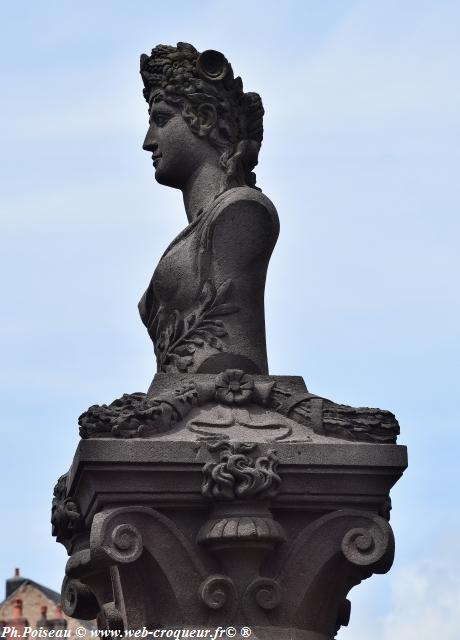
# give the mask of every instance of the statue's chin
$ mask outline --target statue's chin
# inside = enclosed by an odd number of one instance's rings
[[[178,181],[170,172],[166,172],[162,170],[161,166],[158,166],[155,171],[155,179],[159,184],[173,188],[180,188]]]

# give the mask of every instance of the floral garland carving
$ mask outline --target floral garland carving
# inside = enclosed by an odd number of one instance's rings
[[[147,437],[169,431],[195,407],[211,402],[234,406],[253,404],[271,409],[312,430],[319,435],[357,441],[380,443],[394,443],[399,432],[399,424],[391,412],[378,409],[341,405],[307,392],[296,394],[275,382],[258,382],[252,376],[237,369],[229,369],[219,374],[212,380],[207,377],[204,381],[200,376],[179,388],[152,399],[143,393],[126,394],[109,405],[94,405],[79,417],[80,432],[81,438],[102,437]]]
[[[149,399],[145,393],[138,392],[131,394],[125,394],[108,405],[93,405],[79,417],[80,435],[83,439],[94,437],[119,437],[124,438],[149,436],[161,433],[172,429],[178,420],[185,416],[193,407],[205,400],[204,395],[199,401],[197,387],[191,382],[164,396],[153,399]]]
[[[126,394],[109,405],[93,405],[79,417],[80,435],[84,439],[94,437],[146,437],[171,430],[179,420],[186,417],[192,408],[213,401],[221,402],[228,405],[237,405],[253,403],[266,406],[275,383],[255,383],[252,377],[240,370],[228,370],[216,376],[215,381],[193,381],[173,391],[154,398],[149,398],[143,393]]]

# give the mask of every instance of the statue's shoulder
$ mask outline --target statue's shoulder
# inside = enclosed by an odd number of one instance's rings
[[[260,250],[271,252],[279,235],[279,221],[277,211],[271,200],[260,191],[249,187],[235,187],[225,192],[217,199],[213,209],[212,220],[209,230],[214,248],[223,250],[227,247],[238,245],[240,251],[244,251],[244,247],[248,246],[252,254]]]
[[[279,221],[277,212],[275,207],[271,200],[264,194],[260,190],[246,186],[232,188],[223,193],[216,202],[214,217],[215,219],[223,214],[229,209],[245,211],[250,217],[251,213],[260,212],[265,213],[265,223],[271,224],[278,229]]]

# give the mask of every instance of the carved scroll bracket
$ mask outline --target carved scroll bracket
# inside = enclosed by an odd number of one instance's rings
[[[390,569],[394,556],[394,539],[392,530],[387,520],[370,512],[347,509],[341,509],[319,518],[301,532],[285,554],[278,557],[279,568],[276,578],[283,588],[289,589],[290,598],[282,602],[280,610],[281,621],[290,621],[301,627],[328,634],[334,635],[340,626],[348,624],[350,613],[350,604],[346,597],[350,589],[375,573],[385,573]],[[330,607],[319,606],[326,601],[335,607],[335,615],[331,615]]]

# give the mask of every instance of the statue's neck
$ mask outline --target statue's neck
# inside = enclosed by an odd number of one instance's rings
[[[183,190],[183,199],[186,212],[189,223],[193,222],[198,216],[210,206],[217,196],[225,190],[226,186],[226,175],[222,168],[210,163],[203,163],[189,179]]]

